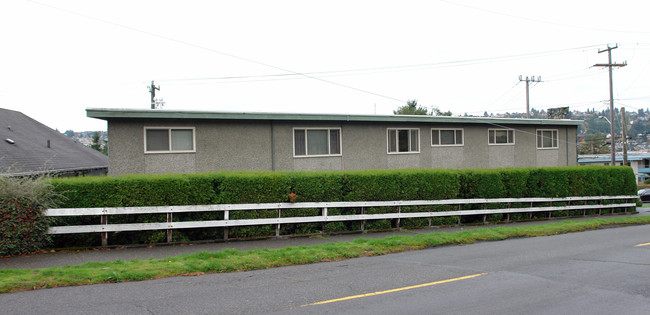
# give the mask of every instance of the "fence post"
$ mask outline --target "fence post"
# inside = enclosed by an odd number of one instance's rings
[[[361,231],[362,233],[365,229],[365,225],[366,221],[365,219],[361,221]],[[361,207],[361,213],[362,215],[365,214],[365,207]]]
[[[229,227],[225,226],[227,227],[224,227],[224,241],[228,240],[229,234]],[[228,221],[229,219],[229,210],[225,210],[224,213],[224,221]]]
[[[280,236],[280,224],[278,224],[280,223],[276,224],[276,238],[279,238]],[[281,210],[279,209],[277,209],[278,217],[279,220],[281,217]]]
[[[602,210],[603,200],[601,199],[599,199],[599,205],[602,207],[599,207],[599,216],[603,215],[602,214]]]
[[[507,215],[506,222],[510,222],[510,212],[508,212]],[[508,209],[512,208],[511,207],[511,204],[513,203],[509,202],[508,203]]]
[[[104,247],[108,246],[107,238],[108,234],[107,232],[101,232],[101,246]],[[105,215],[101,215],[100,220],[100,224],[105,225],[107,225],[107,215],[103,214]]]
[[[487,215],[485,213],[483,216],[483,224],[486,224],[486,219]],[[484,209],[485,211],[488,207],[487,203],[485,203],[484,205]]]
[[[171,243],[172,241],[172,229],[167,229],[166,232],[166,239],[167,243]],[[167,213],[167,223],[172,223],[172,213],[170,212],[171,213]]]
[[[327,207],[323,207],[321,213],[322,211],[323,222],[321,222],[321,233],[325,233],[325,231],[326,219],[328,215],[328,211]]]
[[[398,217],[396,221],[396,229],[400,229],[400,218]],[[401,206],[399,206],[397,207],[398,211],[398,214],[401,213]]]

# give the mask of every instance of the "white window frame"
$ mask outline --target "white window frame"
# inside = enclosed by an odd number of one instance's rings
[[[464,146],[465,141],[464,140],[465,133],[463,128],[431,128],[431,145],[432,147],[451,146]],[[454,144],[442,144],[441,141],[441,136],[440,131],[454,131]],[[438,131],[438,144],[434,144],[433,141],[433,133],[434,129]],[[462,132],[461,137],[461,139],[462,143],[460,144],[456,143],[457,133],[458,131]]]
[[[195,127],[188,127],[184,126],[180,127],[158,127],[160,126],[153,127],[149,127],[145,126],[143,129],[144,145],[144,154],[158,154],[181,153],[196,153],[196,134]],[[168,130],[168,146],[169,150],[159,151],[147,151],[147,130]],[[172,150],[172,130],[192,130],[192,150]]]
[[[488,139],[488,145],[502,146],[507,145],[515,145],[515,129],[507,128],[490,128],[487,133]],[[495,133],[495,142],[493,143],[490,142],[490,132],[492,131],[512,131],[512,139],[511,143],[510,141],[506,143],[496,143],[496,132]],[[510,140],[509,137],[508,140]]]
[[[559,133],[558,129],[537,129],[536,132],[536,145],[537,149],[543,150],[550,149],[559,149]],[[543,141],[541,141],[541,147],[540,144],[540,137],[543,137],[543,132],[551,132],[551,142],[552,146],[550,147],[544,147],[543,145]],[[553,138],[553,135],[555,135],[555,138]]]
[[[326,157],[331,157],[342,156],[342,135],[340,127],[294,127],[291,134],[293,147],[293,157],[296,158]],[[337,130],[339,137],[339,153],[331,154],[331,153],[325,154],[318,154],[310,155],[308,151],[308,142],[307,131],[311,130],[327,130],[327,151],[332,152],[331,143],[331,130]],[[296,155],[296,143],[295,134],[296,130],[305,130],[305,155]]]
[[[416,154],[420,153],[421,142],[420,139],[420,128],[387,128],[386,134],[387,138],[387,154]],[[408,143],[409,151],[399,152],[399,131],[408,129],[409,133],[408,138]],[[398,151],[392,152],[390,150],[390,133],[391,129],[396,131],[395,135],[396,137],[395,141],[396,141]],[[412,137],[411,133],[415,130],[418,132],[417,140],[418,142],[417,147],[417,151],[412,150],[412,145],[411,141]]]

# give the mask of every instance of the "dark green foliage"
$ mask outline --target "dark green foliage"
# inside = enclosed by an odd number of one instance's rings
[[[630,167],[556,167],[552,168],[516,168],[469,170],[440,170],[422,169],[327,172],[243,172],[173,175],[133,175],[114,178],[106,177],[65,178],[53,181],[56,190],[67,197],[64,208],[217,204],[305,202],[414,200],[436,200],[470,198],[560,197],[592,195],[636,195],[635,177]],[[281,225],[281,235],[327,232],[358,231],[361,222],[340,222]],[[165,231],[115,233],[108,236],[112,243],[153,243],[165,241]],[[174,230],[174,240],[189,241],[222,238],[224,233],[222,228]],[[230,238],[263,237],[275,235],[275,225],[248,227],[231,227],[228,232]],[[57,246],[84,245],[98,245],[99,235],[62,235],[55,238]],[[278,218],[278,210],[259,210],[255,211],[230,211],[230,219]],[[152,222],[165,222],[165,215],[111,216],[110,223]],[[223,212],[175,214],[174,221],[222,220]],[[400,212],[456,211],[458,206],[441,205],[437,206],[401,207]],[[280,211],[282,217],[321,215],[321,209],[293,209]],[[364,229],[389,229],[397,226],[396,220],[367,220]],[[98,224],[99,217],[64,218],[60,225]],[[426,219],[402,219],[399,226],[408,228],[427,226],[430,220]],[[360,214],[361,208],[329,208],[328,216]],[[458,217],[432,218],[432,225],[457,224]],[[396,207],[363,209],[366,214],[398,212]],[[483,222],[483,216],[463,217],[463,222]],[[510,220],[528,219],[528,213],[511,214]],[[494,222],[504,220],[503,215],[489,215],[486,220]],[[463,209],[482,209],[485,205],[477,204]],[[558,212],[554,216],[576,215],[576,213]],[[507,204],[489,205],[493,208],[507,207]],[[548,217],[548,213],[538,213],[534,217]],[[517,208],[523,205],[511,204]]]
[[[282,173],[260,172],[251,173],[249,172],[238,172],[230,174],[224,178],[219,187],[219,203],[231,204],[252,203],[275,203],[288,202],[291,185],[290,177],[286,176]],[[236,227],[230,229],[230,235],[235,238],[271,236],[275,234],[275,226],[265,225],[263,226],[256,226]],[[254,211],[238,211],[230,213],[230,219],[236,220],[241,219],[270,218],[278,217],[277,210],[256,210]]]
[[[214,189],[223,178],[222,174],[190,174],[186,175],[129,175],[115,178],[111,177],[92,177],[60,178],[53,181],[56,191],[66,196],[66,201],[62,208],[124,207],[179,205],[196,205],[217,203],[217,196]],[[165,231],[144,231],[142,232],[123,232],[110,234],[109,239],[118,244],[141,243],[156,243],[163,242],[166,238]],[[145,214],[141,215],[131,215],[111,216],[110,223],[138,223],[163,222],[167,219],[165,214]],[[100,238],[73,234],[71,235],[58,235],[54,237],[55,246],[65,246],[70,243],[79,246],[96,246]],[[60,219],[59,225],[78,225],[99,224],[99,217],[65,217]],[[201,220],[215,219],[224,216],[216,213],[202,214],[191,213],[175,215],[174,220],[179,221],[187,221],[191,218]]]
[[[526,195],[527,185],[528,180],[530,173],[530,168],[508,168],[506,169],[501,169],[497,170],[500,174],[501,179],[505,190],[505,197],[510,198],[521,198]]]
[[[502,177],[502,173],[497,170],[479,169],[481,170],[468,170],[460,171],[460,185],[461,183],[459,198],[465,199],[482,198],[503,198],[507,195]]]
[[[21,254],[41,250],[51,242],[51,238],[47,231],[52,219],[44,216],[44,211],[49,207],[57,207],[62,197],[54,191],[48,178],[16,178],[0,177],[0,256]]]
[[[460,172],[460,181],[461,185],[459,198],[465,199],[488,198],[506,198],[507,194],[502,177],[502,173],[498,170],[488,169],[482,169],[478,170],[466,170]],[[482,215],[477,216],[465,216],[462,222],[482,222],[484,219]],[[464,210],[475,209],[485,209],[485,204],[468,204],[463,207]],[[502,214],[492,214],[487,217],[485,221],[497,222],[502,219]],[[487,209],[495,209],[506,208],[507,204],[501,204],[493,203],[487,205]]]
[[[534,197],[538,196],[543,197],[565,197],[569,196],[569,184],[567,168],[554,167],[552,168],[534,168],[530,169],[527,187],[527,197]]]

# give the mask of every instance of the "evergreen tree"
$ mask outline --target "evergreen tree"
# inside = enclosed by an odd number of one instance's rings
[[[413,99],[414,100],[408,100],[406,105],[402,106],[392,112],[396,115],[431,115],[426,107],[422,107],[417,105],[417,100]]]

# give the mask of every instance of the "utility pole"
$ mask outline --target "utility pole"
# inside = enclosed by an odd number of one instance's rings
[[[532,82],[541,82],[541,78],[539,75],[536,80],[535,76],[527,77],[524,80],[521,74],[519,77],[520,82],[525,80],[526,84],[526,109],[527,117],[529,120],[530,116],[529,95],[529,83]]]
[[[155,99],[155,92],[156,90],[160,90],[160,86],[156,86],[155,87],[154,82],[152,79],[151,84],[152,85],[148,87],[151,95],[151,109],[155,109],[156,108]]]
[[[627,165],[627,147],[626,122],[626,117],[625,106],[621,108],[622,119],[622,123],[623,151],[623,165]]]
[[[611,56],[611,50],[618,48],[618,45],[610,48],[609,44],[607,49],[599,50],[598,53],[608,52],[608,64],[594,64],[595,67],[609,67],[609,75],[610,97],[610,121],[613,122],[614,120],[614,109],[613,90],[612,67],[623,67],[627,65],[626,61],[622,64],[613,64]],[[611,123],[611,165],[615,165],[615,143],[614,139],[615,137],[614,130],[614,125],[615,124]]]

